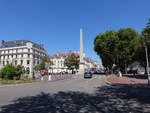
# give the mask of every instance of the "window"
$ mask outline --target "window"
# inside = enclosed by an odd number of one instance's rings
[[[28,54],[28,58],[30,58],[30,54]]]
[[[17,65],[17,60],[15,60],[15,65]]]
[[[63,67],[63,63],[64,64],[62,60],[61,62],[61,66]]]
[[[23,64],[23,60],[20,61],[21,65]]]
[[[27,60],[27,64],[30,64],[30,60]]]

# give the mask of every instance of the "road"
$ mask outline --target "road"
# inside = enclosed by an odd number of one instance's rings
[[[13,104],[14,100],[28,96],[34,96],[40,94],[41,92],[46,93],[54,94],[63,91],[63,92],[74,91],[78,91],[86,93],[94,93],[96,89],[96,87],[98,87],[105,84],[104,80],[104,76],[95,75],[90,79],[84,79],[82,75],[77,75],[69,79],[56,81],[52,82],[45,82],[35,83],[19,85],[5,86],[0,87],[0,106],[11,104]]]
[[[137,85],[133,84],[127,85],[118,85],[120,84],[114,85],[106,85],[104,81],[105,77],[104,75],[94,75],[93,78],[89,79],[84,79],[83,76],[75,76],[69,79],[50,82],[43,82],[37,83],[27,84],[12,86],[8,86],[0,87],[0,113],[150,113],[150,101],[149,97],[150,93],[150,87],[146,85]]]

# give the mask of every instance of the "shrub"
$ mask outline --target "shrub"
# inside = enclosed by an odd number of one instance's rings
[[[14,78],[18,78],[18,76],[19,76],[17,72],[16,67],[10,64],[7,65],[0,70],[0,77],[7,80],[7,79],[11,79],[12,80]]]
[[[23,78],[22,76],[22,80],[26,81],[29,80],[28,76],[24,76]]]
[[[23,66],[22,65],[18,65],[14,68],[16,68],[15,71],[16,69],[17,78],[20,79],[21,78],[21,74],[25,73],[25,70]]]

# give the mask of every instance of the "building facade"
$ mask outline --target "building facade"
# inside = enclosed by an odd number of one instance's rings
[[[17,65],[21,65],[24,66],[24,67],[26,71],[30,78],[33,74],[33,70],[34,66],[38,64],[43,56],[47,56],[47,53],[42,45],[40,45],[28,40],[15,40],[13,41],[3,41],[1,42],[0,51],[0,68],[1,68],[6,65],[9,64]]]
[[[67,68],[64,64],[65,59],[71,54],[73,53],[78,56],[79,56],[78,53],[71,52],[67,53],[57,53],[49,56],[50,60],[51,60],[53,65],[52,64],[49,70],[50,73],[55,73],[66,72],[70,73],[71,71],[67,69]]]
[[[64,64],[65,59],[71,54],[73,53],[74,54],[79,57],[80,53],[79,55],[79,52],[70,52],[68,53],[57,53],[49,56],[49,57],[52,62],[54,64],[50,66],[49,72],[52,73],[68,72],[72,72],[71,71],[67,69],[67,68]],[[96,69],[97,69],[101,67],[101,64],[92,60],[93,59],[87,58],[84,57],[85,70]],[[84,55],[85,57],[85,54]]]

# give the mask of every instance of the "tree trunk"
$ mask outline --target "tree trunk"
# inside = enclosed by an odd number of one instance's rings
[[[147,74],[147,69],[145,64],[144,69],[145,67],[145,73],[143,74]]]
[[[126,75],[127,73],[127,63],[125,61],[125,71],[124,69]]]

